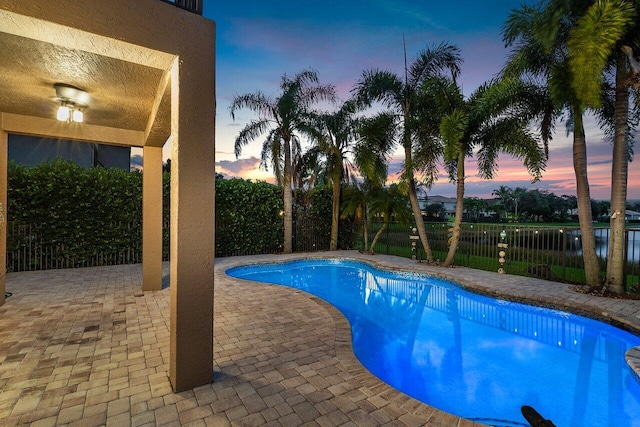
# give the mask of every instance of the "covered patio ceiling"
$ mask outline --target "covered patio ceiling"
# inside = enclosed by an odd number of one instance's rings
[[[20,133],[131,146],[163,146],[170,134],[170,69],[174,57],[168,54],[83,32],[47,22],[25,22],[33,19],[0,10],[0,49],[2,56],[0,63],[0,107],[4,129],[11,133]],[[84,120],[82,124],[59,122],[55,118],[58,105],[54,83],[62,83],[83,89],[89,96],[88,108],[84,109]]]

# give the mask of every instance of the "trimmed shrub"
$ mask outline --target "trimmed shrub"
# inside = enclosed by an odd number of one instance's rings
[[[282,215],[283,209],[282,190],[276,186],[263,182],[254,183],[249,180],[235,179],[217,179],[216,184],[216,210],[215,214],[216,222],[216,256],[226,256],[281,252],[283,245],[283,220]]]
[[[142,173],[100,168],[85,168],[68,161],[56,160],[31,167],[10,163],[8,173],[8,202],[7,211],[11,226],[8,230],[7,248],[9,271],[15,271],[104,265],[141,262],[142,241]],[[217,177],[216,182],[216,242],[215,253],[218,257],[282,252],[283,244],[283,210],[282,189],[267,183]],[[295,210],[295,251],[328,250],[331,225],[331,191],[328,187],[320,186],[309,192],[299,192]],[[163,259],[169,260],[169,243],[170,173],[166,171],[163,175]],[[354,220],[348,219],[340,222],[339,248],[353,248],[357,228]]]
[[[141,246],[141,173],[112,169],[96,168],[90,169],[78,166],[72,162],[57,160],[30,167],[10,163],[8,177],[8,219],[19,224],[30,224],[29,233],[23,233],[8,241],[8,252],[23,248],[47,248],[45,258],[54,265],[68,267],[87,265],[98,256],[114,260],[106,264],[118,263],[122,253]],[[32,257],[31,262],[35,270],[42,261],[42,255]],[[131,262],[137,262],[134,255]]]

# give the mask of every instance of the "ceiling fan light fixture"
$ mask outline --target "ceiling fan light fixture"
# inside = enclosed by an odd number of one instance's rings
[[[56,91],[56,101],[61,102],[57,112],[57,120],[65,122],[73,122],[82,123],[84,120],[84,115],[82,109],[88,107],[89,97],[88,92],[73,86],[61,83],[55,83],[54,87]]]

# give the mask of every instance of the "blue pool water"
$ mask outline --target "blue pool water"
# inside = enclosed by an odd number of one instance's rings
[[[285,285],[306,291],[331,303],[345,315],[351,324],[354,352],[363,365],[383,381],[417,399],[452,414],[490,424],[505,426],[528,425],[520,412],[521,405],[532,406],[557,426],[640,426],[640,384],[624,360],[626,349],[640,345],[640,338],[604,323],[564,312],[493,299],[468,292],[453,283],[424,275],[379,270],[361,262],[338,260],[304,260],[273,264],[263,264],[232,268],[226,271],[229,276],[249,280]]]

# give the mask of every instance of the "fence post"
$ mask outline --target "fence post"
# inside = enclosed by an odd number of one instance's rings
[[[566,281],[566,249],[567,251],[566,244],[566,234],[563,229],[559,230],[562,236],[561,239],[561,244],[562,266],[562,279]]]
[[[623,259],[624,284],[624,291],[626,291],[628,287],[628,273],[627,275],[628,267],[628,257],[629,235],[629,230],[625,228],[624,232],[624,236]]]
[[[392,223],[390,221],[388,228],[387,226],[385,235],[386,234],[385,238],[386,242],[386,253],[388,256],[390,251],[389,236],[389,231],[391,227]]]

